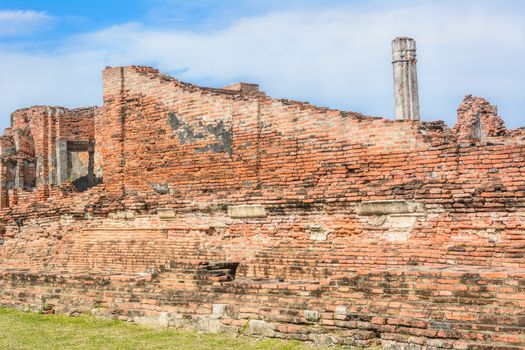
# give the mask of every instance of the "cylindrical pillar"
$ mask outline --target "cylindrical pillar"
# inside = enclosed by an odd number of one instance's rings
[[[392,43],[393,68],[394,84],[395,106],[395,116],[396,120],[420,120],[418,89],[416,62],[416,44],[414,39],[403,37],[397,37]]]

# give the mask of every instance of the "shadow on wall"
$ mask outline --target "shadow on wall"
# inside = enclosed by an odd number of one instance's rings
[[[90,188],[98,185],[102,183],[102,178],[99,178],[88,175],[84,175],[84,176],[78,178],[72,181],[72,183],[78,191],[82,192]]]

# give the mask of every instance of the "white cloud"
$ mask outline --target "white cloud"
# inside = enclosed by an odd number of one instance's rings
[[[26,34],[50,22],[53,19],[45,13],[28,10],[0,10],[0,36],[17,35]]]
[[[470,93],[487,97],[491,102],[499,105],[501,114],[511,127],[525,125],[525,69],[521,59],[525,54],[525,15],[521,12],[502,9],[495,6],[474,6],[470,3],[446,2],[419,2],[401,7],[367,9],[345,6],[295,12],[289,11],[242,19],[223,29],[202,33],[148,27],[136,22],[120,25],[70,38],[60,49],[49,54],[7,53],[0,48],[0,77],[7,77],[0,84],[3,92],[0,111],[7,114],[6,105],[11,108],[36,103],[63,104],[101,104],[100,70],[106,65],[149,64],[166,71],[178,71],[176,77],[183,80],[218,85],[240,80],[256,81],[272,96],[307,100],[322,105],[389,117],[393,114],[390,41],[398,35],[415,37],[418,43],[420,92],[423,119],[431,120],[442,119],[452,125],[455,120],[455,109],[465,94]]]

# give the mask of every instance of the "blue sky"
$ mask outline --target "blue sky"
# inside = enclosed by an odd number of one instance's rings
[[[238,81],[256,82],[271,96],[307,101],[320,105],[389,118],[393,116],[393,104],[390,41],[397,36],[412,36],[417,40],[420,99],[423,120],[445,120],[451,127],[456,119],[456,108],[466,93],[481,96],[496,104],[509,129],[525,125],[525,1],[415,0],[384,1],[298,0],[216,0],[105,0],[78,1],[66,0],[0,0],[0,128],[8,126],[10,113],[18,108],[39,104],[73,106],[101,105],[101,70],[107,65],[115,66],[133,64],[154,66],[182,80],[202,85],[218,87]]]

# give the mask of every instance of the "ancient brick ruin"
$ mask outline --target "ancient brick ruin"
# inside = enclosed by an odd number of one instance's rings
[[[467,96],[458,110],[458,121],[453,130],[441,122],[395,121],[313,106],[306,103],[269,98],[253,84],[239,83],[220,90],[186,84],[145,66],[106,68],[103,73],[104,106],[79,109],[37,106],[13,112],[11,125],[0,138],[0,243],[0,303],[17,308],[74,314],[87,313],[145,323],[305,340],[325,344],[336,343],[362,346],[382,344],[385,348],[516,349],[525,347],[525,129],[507,130],[493,105],[480,98]]]

